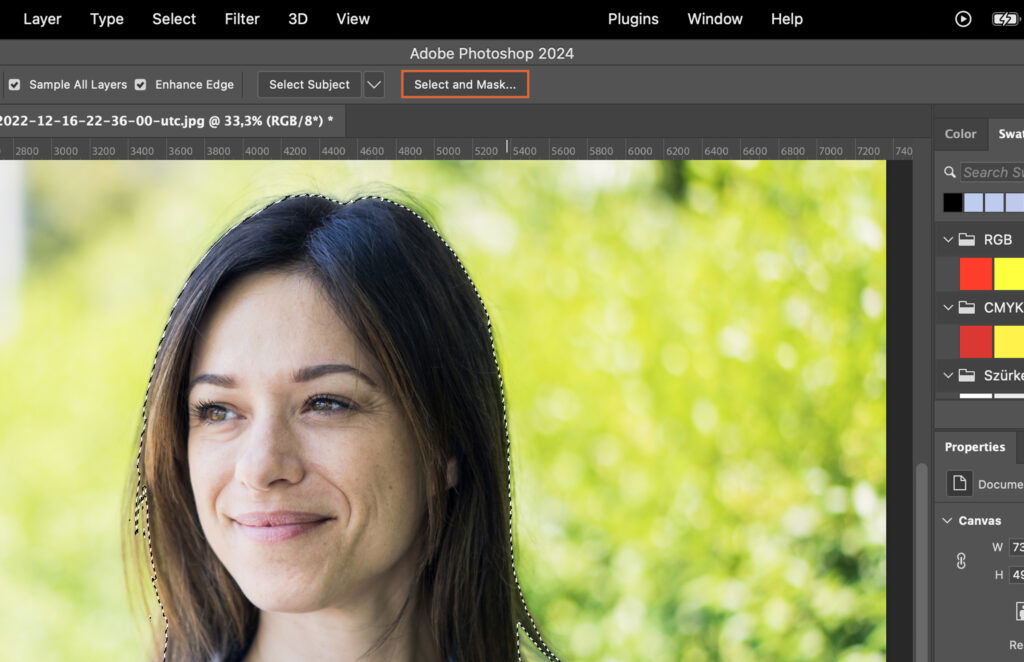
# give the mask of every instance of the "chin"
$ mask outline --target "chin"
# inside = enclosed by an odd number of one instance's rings
[[[247,599],[261,610],[278,612],[299,613],[318,610],[325,604],[325,593],[322,578],[308,568],[302,568],[287,564],[283,565],[266,561],[258,562],[253,561],[227,568]]]
[[[262,581],[241,586],[243,593],[252,604],[263,611],[283,613],[305,613],[319,610],[323,608],[325,602],[319,592],[312,590],[307,586],[288,585],[284,583]]]

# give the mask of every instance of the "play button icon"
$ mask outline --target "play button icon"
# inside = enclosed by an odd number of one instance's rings
[[[969,11],[962,10],[957,12],[954,19],[955,25],[961,28],[965,28],[969,26],[972,22],[972,17]]]

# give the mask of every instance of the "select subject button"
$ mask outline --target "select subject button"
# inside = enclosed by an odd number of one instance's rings
[[[361,72],[301,71],[291,71],[289,72],[259,72],[259,97],[305,97],[309,98],[322,97],[361,97]]]
[[[530,70],[401,70],[401,98],[530,98]]]

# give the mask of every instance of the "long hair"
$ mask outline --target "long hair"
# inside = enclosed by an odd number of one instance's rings
[[[381,197],[365,197],[342,203],[322,196],[302,195],[280,199],[226,231],[198,262],[174,304],[160,340],[146,394],[137,463],[128,542],[137,571],[145,566],[159,602],[160,616],[151,622],[164,630],[161,656],[171,662],[207,660],[216,655],[226,662],[242,659],[254,639],[260,610],[247,599],[205,540],[190,485],[187,457],[187,409],[185,391],[197,331],[216,295],[240,277],[266,270],[295,270],[313,279],[381,368],[386,387],[409,422],[429,488],[423,548],[412,595],[377,643],[379,647],[396,628],[411,599],[427,606],[434,650],[439,659],[512,661],[519,658],[519,626],[549,658],[554,660],[530,614],[517,582],[512,545],[511,481],[503,387],[488,314],[464,266],[435,228],[409,207]],[[459,467],[457,486],[447,490],[446,459],[455,458]]]

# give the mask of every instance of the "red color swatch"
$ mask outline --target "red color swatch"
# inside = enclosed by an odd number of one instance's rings
[[[993,258],[960,258],[960,290],[993,290]]]
[[[960,326],[959,352],[960,358],[993,358],[993,326]]]

